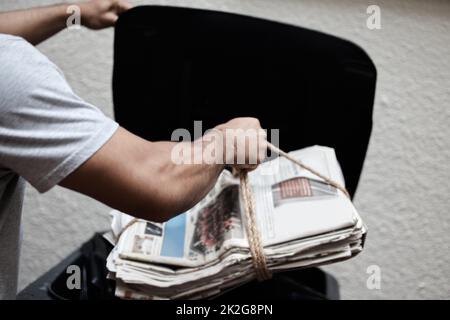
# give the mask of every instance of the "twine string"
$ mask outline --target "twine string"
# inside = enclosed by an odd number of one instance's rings
[[[248,239],[249,246],[256,277],[258,281],[262,281],[270,279],[272,275],[267,265],[267,261],[262,243],[260,231],[259,231],[256,219],[256,215],[255,204],[252,190],[248,180],[248,174],[246,170],[240,170],[239,174],[240,178],[240,192],[242,197],[246,220],[245,227]],[[346,196],[350,198],[348,191],[341,185],[337,182],[323,175],[319,172],[296,159],[272,144],[268,142],[268,148],[279,155],[284,157],[289,160],[318,177],[324,180],[328,184],[343,192]]]

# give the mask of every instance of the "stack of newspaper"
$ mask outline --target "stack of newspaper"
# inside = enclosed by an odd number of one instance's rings
[[[138,220],[118,211],[113,211],[112,232],[118,241],[108,258],[107,265],[111,278],[116,279],[116,296],[128,299],[192,299],[212,297],[232,288],[253,280],[255,275],[245,229],[245,216],[239,191],[239,180],[225,170],[213,189],[203,200],[190,210],[164,223]],[[256,170],[248,173],[256,204],[256,217],[268,266],[272,273],[331,263],[350,258],[362,251],[366,231],[365,226],[350,200],[341,192],[283,157],[262,164]],[[290,155],[344,186],[344,181],[334,150],[328,147],[314,146],[289,153]]]

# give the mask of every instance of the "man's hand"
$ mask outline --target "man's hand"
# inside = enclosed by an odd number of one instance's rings
[[[225,164],[231,165],[236,169],[254,170],[258,164],[262,162],[266,155],[267,144],[266,137],[266,132],[262,129],[258,119],[249,117],[245,117],[241,118],[236,118],[214,128],[220,130],[224,138],[224,158]]]
[[[74,4],[67,3],[63,4],[5,12],[0,12],[0,33],[10,34],[22,37],[31,43],[36,45],[52,36],[67,27],[67,20],[71,14],[68,8]],[[80,9],[81,19],[81,23],[87,27],[93,29],[100,29],[113,26],[121,13],[132,7],[127,0],[92,0],[85,2],[75,3]]]
[[[92,0],[90,1],[84,2],[77,4],[80,8],[81,16],[81,24],[88,28],[96,30],[106,28],[114,25],[117,20],[119,15],[132,7],[128,1],[124,0]]]

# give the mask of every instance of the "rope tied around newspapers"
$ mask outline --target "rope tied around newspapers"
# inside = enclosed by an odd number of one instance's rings
[[[242,197],[246,219],[245,226],[249,244],[249,248],[251,253],[254,270],[258,281],[263,281],[271,278],[272,274],[268,267],[261,238],[256,219],[255,203],[252,190],[248,180],[248,174],[247,170],[239,170],[240,184],[240,192]],[[351,198],[347,190],[337,182],[323,175],[319,172],[301,162],[267,141],[267,147],[273,152],[287,159],[320,178],[330,185],[341,191],[349,198]]]
[[[247,170],[239,170],[240,186],[240,193],[242,197],[246,219],[245,227],[248,239],[250,252],[252,257],[252,261],[257,280],[262,281],[270,279],[272,274],[267,265],[267,261],[265,256],[260,233],[256,219],[256,214],[255,203],[252,190],[248,178],[248,174]],[[267,141],[267,148],[273,152],[289,160],[309,172],[325,181],[328,184],[343,192],[350,199],[350,195],[346,189],[342,185],[301,162]],[[127,223],[116,237],[118,241],[127,229],[140,220],[135,218]]]

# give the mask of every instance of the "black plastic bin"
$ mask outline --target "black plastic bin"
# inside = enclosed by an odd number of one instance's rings
[[[106,279],[107,271],[105,267],[106,258],[112,247],[100,234],[96,234],[78,250],[69,256],[60,263],[27,287],[18,295],[18,299],[27,300],[108,300],[117,299],[114,295],[115,283],[111,280]],[[317,268],[312,268],[299,271],[286,272],[274,275],[273,279],[261,283],[254,281],[232,290],[214,300],[239,300],[258,299],[266,300],[277,299],[289,300],[322,299],[339,299],[339,293],[337,281],[328,274]],[[81,289],[69,289],[67,282],[72,273],[67,273],[67,267],[77,265],[81,271]]]

